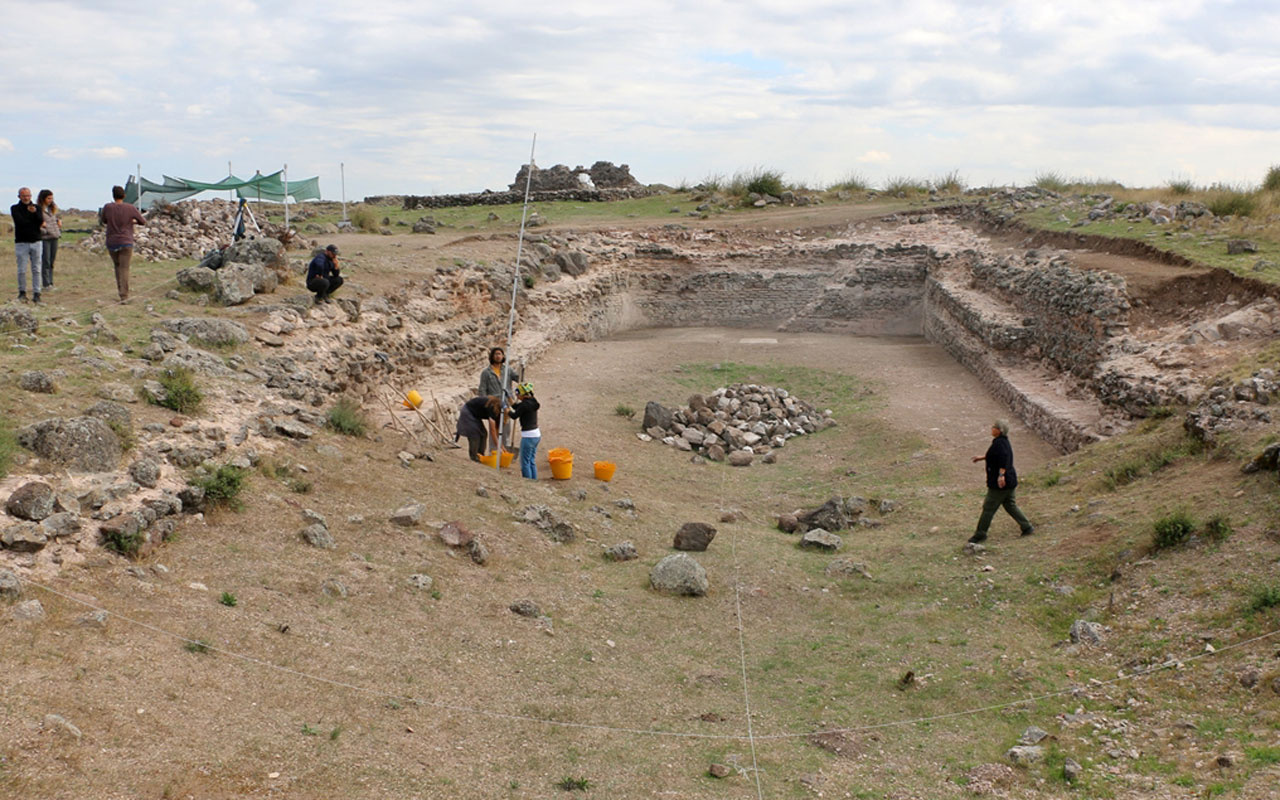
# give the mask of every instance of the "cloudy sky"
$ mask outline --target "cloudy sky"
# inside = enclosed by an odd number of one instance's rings
[[[1154,186],[1174,178],[1256,184],[1280,155],[1280,4],[1271,0],[1008,2],[950,0],[706,2],[603,0],[445,3],[428,0],[92,2],[0,0],[0,190],[11,198],[19,185],[54,188],[63,206],[95,207],[141,163],[143,175],[217,180],[232,166],[240,176],[288,165],[291,177],[319,176],[326,199],[340,196],[339,163],[345,163],[347,198],[379,193],[434,193],[506,187],[537,137],[537,164],[628,163],[639,181],[676,184],[763,166],[810,185],[834,182],[855,173],[875,183],[896,176],[928,178],[955,170],[972,185],[1027,182],[1043,171]]]

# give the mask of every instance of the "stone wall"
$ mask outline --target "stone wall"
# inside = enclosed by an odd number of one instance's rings
[[[524,202],[524,190],[516,191],[468,193],[425,196],[407,195],[403,197],[403,209],[411,210],[479,205],[493,205],[520,204]],[[630,188],[598,189],[587,188],[568,190],[538,191],[530,193],[530,202],[574,201],[579,202],[603,202],[645,197],[655,194],[654,190],[641,186]]]

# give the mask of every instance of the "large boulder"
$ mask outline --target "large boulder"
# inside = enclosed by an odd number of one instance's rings
[[[209,317],[197,317],[193,318],[178,318],[165,320],[160,324],[167,330],[210,345],[231,345],[247,342],[250,337],[247,327],[235,321]]]
[[[23,331],[30,333],[36,333],[39,324],[34,314],[27,308],[15,306],[0,306],[0,332]]]
[[[670,428],[673,421],[673,411],[654,401],[646,403],[642,425],[643,429],[657,428],[665,430]]]
[[[861,503],[836,496],[819,507],[797,515],[800,530],[821,529],[826,531],[833,532],[846,529],[861,513]]]
[[[275,272],[258,263],[226,263],[216,274],[216,295],[219,302],[226,306],[244,304],[256,293],[273,293],[278,285],[278,278]]]
[[[0,536],[0,546],[18,552],[36,552],[42,549],[47,545],[49,538],[47,533],[37,524],[33,522],[24,522],[5,529]]]
[[[18,441],[24,447],[51,461],[57,462],[77,471],[94,472],[103,472],[115,469],[121,456],[122,451],[119,439],[106,422],[95,417],[83,416],[70,418],[50,418],[18,430]]]
[[[244,239],[234,243],[225,249],[222,254],[223,268],[230,264],[245,264],[261,266],[273,270],[284,265],[285,257],[285,248],[278,239],[262,237],[264,238]]]
[[[57,392],[57,386],[52,377],[43,371],[35,370],[22,372],[18,380],[19,388],[32,393],[52,394]]]
[[[703,596],[708,592],[709,584],[705,569],[693,558],[683,553],[666,556],[651,569],[650,581],[653,588],[659,591],[684,596]]]
[[[209,294],[215,293],[218,285],[217,274],[214,270],[204,266],[196,266],[182,269],[177,272],[175,277],[180,287],[188,291]]]
[[[55,492],[49,484],[39,481],[32,481],[22,485],[11,494],[6,502],[5,509],[9,514],[20,519],[38,522],[52,515],[55,510]]]
[[[83,411],[86,416],[94,417],[102,420],[112,427],[128,429],[132,424],[132,416],[130,410],[119,403],[108,400],[101,400]]]

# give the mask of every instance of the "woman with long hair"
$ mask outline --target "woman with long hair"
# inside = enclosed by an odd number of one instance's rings
[[[490,437],[497,442],[498,421],[502,416],[501,400],[496,396],[481,395],[470,399],[460,409],[455,436],[455,443],[459,437],[467,437],[469,445],[469,456],[472,461],[480,462],[478,457],[486,453],[486,441]],[[487,419],[489,429],[487,437],[484,423]],[[500,442],[497,449],[500,455],[501,449]]]
[[[58,209],[54,199],[52,190],[44,189],[38,193],[37,206],[43,215],[43,221],[41,229],[42,251],[42,284],[44,291],[53,287],[53,270],[56,257],[58,241],[62,233]]]

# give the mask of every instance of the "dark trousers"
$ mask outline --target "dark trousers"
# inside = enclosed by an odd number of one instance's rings
[[[479,435],[467,434],[469,456],[472,461],[479,462],[479,456],[484,455],[486,451],[487,434],[483,433]]]
[[[327,298],[331,294],[343,285],[343,278],[339,275],[334,275],[329,278],[318,277],[307,280],[307,289],[315,293],[317,299]]]
[[[58,243],[58,239],[42,239],[42,283],[44,287],[49,287],[53,286],[53,269],[57,251]]]
[[[1017,522],[1022,532],[1030,531],[1033,526],[1017,505],[1015,498],[1016,488],[1007,489],[989,489],[983,504],[982,511],[977,527],[976,534],[985,536],[996,511],[1001,507]]]
[[[130,266],[133,250],[131,245],[113,250],[108,250],[113,263],[118,293],[121,300],[127,299],[129,295],[129,278]]]

